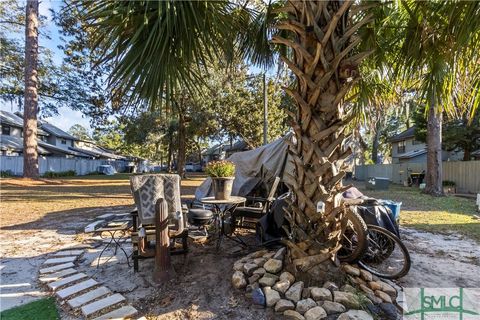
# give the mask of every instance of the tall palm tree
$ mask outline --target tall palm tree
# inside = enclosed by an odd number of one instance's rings
[[[296,76],[297,82],[285,90],[294,99],[298,111],[292,115],[292,125],[297,141],[289,147],[295,163],[292,189],[296,195],[287,216],[294,231],[292,240],[287,242],[292,263],[298,272],[314,272],[318,281],[323,279],[321,272],[326,270],[321,264],[334,258],[338,249],[344,223],[344,210],[339,200],[344,189],[341,182],[344,175],[344,161],[352,152],[344,144],[348,134],[344,131],[352,116],[343,99],[358,77],[358,64],[367,54],[354,51],[361,40],[355,34],[372,18],[350,1],[305,1],[282,2],[269,6],[262,14],[254,13],[245,6],[239,7],[225,1],[96,1],[86,7],[87,18],[97,31],[98,39],[95,45],[102,45],[105,49],[102,59],[115,62],[109,81],[113,88],[130,92],[131,102],[147,99],[152,105],[165,96],[167,100],[178,85],[192,89],[199,78],[194,70],[200,70],[206,59],[223,59],[231,53],[228,49],[236,47],[246,51],[245,56],[257,62],[272,61],[271,47],[267,39],[273,32],[268,28],[275,22],[276,33],[271,42],[280,47],[281,59]]]
[[[39,176],[37,144],[37,124],[38,102],[38,75],[37,71],[38,67],[38,47],[39,5],[38,0],[27,0],[26,7],[25,51],[25,82],[24,105],[24,122],[23,133],[24,149],[23,156],[24,160],[23,169],[23,177],[35,178]]]
[[[477,52],[480,39],[480,3],[475,1],[455,1],[445,2],[402,0],[396,13],[399,26],[397,35],[401,44],[397,59],[397,67],[401,76],[409,80],[414,79],[418,81],[417,88],[427,107],[427,158],[426,187],[425,192],[434,195],[443,195],[442,178],[442,123],[443,111],[454,112],[455,108],[454,97],[459,68],[474,57],[472,53]],[[473,105],[478,106],[480,97],[477,93],[472,99],[477,100]]]

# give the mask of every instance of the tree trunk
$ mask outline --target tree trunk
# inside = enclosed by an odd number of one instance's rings
[[[442,173],[442,123],[443,119],[441,110],[438,110],[432,102],[429,107],[427,123],[427,167],[425,179],[426,182],[425,193],[436,196],[443,196]]]
[[[464,148],[463,162],[464,161],[469,161],[471,158],[471,149],[468,147]]]
[[[342,227],[346,224],[343,207],[340,202],[341,193],[346,189],[341,185],[345,172],[344,161],[352,152],[344,143],[349,134],[344,131],[351,118],[350,114],[345,108],[343,100],[357,76],[357,67],[364,54],[351,56],[351,51],[359,42],[359,38],[351,41],[350,37],[354,32],[354,26],[348,16],[348,12],[353,2],[345,1],[290,1],[284,8],[289,17],[276,27],[295,33],[291,40],[274,35],[272,42],[289,46],[294,55],[293,61],[283,55],[281,58],[297,77],[296,88],[284,88],[297,105],[297,113],[292,115],[292,125],[296,138],[296,143],[292,143],[289,148],[295,167],[293,175],[286,178],[290,183],[289,188],[294,191],[295,197],[290,206],[286,217],[294,231],[292,240],[287,241],[290,270],[311,282],[321,283],[328,279],[340,279],[343,275],[332,261],[336,261],[336,253],[340,247],[339,243],[342,236]]]
[[[155,250],[155,264],[153,278],[156,283],[160,284],[164,283],[173,278],[175,272],[171,264],[169,245],[168,224],[168,207],[166,201],[163,199],[158,199],[156,206],[155,229],[155,237],[156,241]]]
[[[168,143],[167,160],[167,172],[171,172],[172,170],[172,157],[174,145],[173,144],[173,136],[172,136]]]
[[[374,164],[378,164],[379,162],[378,152],[380,135],[380,130],[379,125],[376,125],[375,128],[375,133],[373,137],[372,146],[372,150],[371,157]]]
[[[181,178],[185,178],[185,164],[186,142],[186,125],[185,116],[180,112],[179,111],[179,115],[178,138],[178,143],[177,166],[177,171]]]
[[[38,58],[38,15],[39,5],[38,0],[28,0],[26,6],[25,52],[25,76],[24,111],[23,142],[24,147],[23,154],[24,161],[23,168],[23,176],[30,178],[37,178],[39,174],[37,142],[37,123],[38,101],[38,80],[37,76]]]

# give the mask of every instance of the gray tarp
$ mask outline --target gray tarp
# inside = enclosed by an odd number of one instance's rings
[[[285,140],[292,139],[292,134],[287,135],[268,144],[253,150],[235,153],[227,159],[236,164],[235,179],[233,184],[232,195],[245,196],[249,194],[261,181],[270,186],[277,176],[282,177],[283,173],[282,171],[287,154],[287,150],[288,146]],[[213,194],[211,186],[211,179],[207,178],[196,190],[195,197],[198,200]],[[290,168],[290,161],[287,161],[285,169],[288,172]]]

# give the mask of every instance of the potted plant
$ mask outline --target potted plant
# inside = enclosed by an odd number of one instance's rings
[[[211,177],[213,186],[214,194],[216,200],[227,200],[231,195],[235,171],[235,165],[233,162],[225,160],[221,160],[219,161],[213,161],[207,164],[205,168],[205,172]]]
[[[454,181],[444,180],[443,183],[443,190],[445,194],[452,194],[456,193],[456,183]]]

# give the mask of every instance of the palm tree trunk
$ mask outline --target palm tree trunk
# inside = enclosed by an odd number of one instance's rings
[[[443,119],[442,112],[438,110],[432,102],[428,110],[427,128],[427,168],[425,177],[426,181],[425,193],[437,196],[443,196],[442,163],[442,123]]]
[[[379,163],[378,152],[379,147],[380,131],[380,125],[378,121],[377,124],[375,127],[375,133],[373,137],[372,148],[372,152],[371,157],[374,164],[378,164]]]
[[[37,134],[38,88],[37,68],[38,64],[38,15],[39,5],[38,0],[28,0],[26,6],[25,53],[25,81],[24,112],[23,141],[24,147],[23,156],[24,160],[23,169],[23,176],[30,178],[37,178],[39,174],[37,142]]]
[[[365,23],[369,17],[353,25],[348,13],[353,1],[290,1],[283,10],[289,15],[277,28],[292,32],[294,36],[289,39],[275,36],[272,42],[285,45],[293,51],[293,61],[285,56],[280,57],[296,75],[296,87],[284,89],[293,99],[297,106],[297,113],[292,115],[292,125],[297,141],[291,144],[289,150],[295,165],[294,176],[287,180],[295,181],[289,186],[294,192],[295,198],[286,217],[294,231],[292,241],[287,241],[291,270],[301,277],[305,276],[309,280],[320,282],[337,277],[341,274],[331,262],[336,259],[336,253],[340,247],[339,242],[342,236],[342,228],[346,223],[344,216],[344,209],[340,203],[341,193],[346,189],[341,185],[344,174],[344,161],[351,153],[351,149],[343,144],[349,135],[344,131],[352,116],[345,108],[343,100],[357,76],[357,66],[365,54],[351,55],[352,49],[359,43],[359,39],[351,37],[359,23]]]

